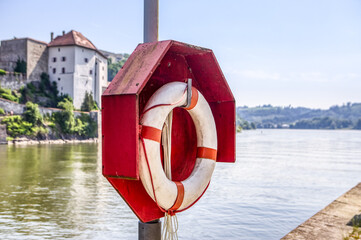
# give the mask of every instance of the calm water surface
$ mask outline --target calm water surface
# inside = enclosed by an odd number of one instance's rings
[[[361,131],[269,130],[255,130],[237,134],[237,162],[233,164],[218,163],[211,184],[203,198],[192,208],[178,215],[180,226],[179,239],[279,239],[343,193],[361,181]],[[137,219],[118,195],[101,174],[100,147],[96,144],[69,145],[15,146],[0,145],[0,239],[137,239]]]

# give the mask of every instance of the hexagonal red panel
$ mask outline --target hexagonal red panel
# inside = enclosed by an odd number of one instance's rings
[[[188,78],[192,78],[192,83],[204,96],[209,103],[216,123],[218,142],[218,149],[217,162],[235,162],[235,103],[234,98],[212,51],[208,49],[170,40],[159,42],[140,44],[131,55],[123,67],[117,74],[102,96],[103,174],[124,199],[141,221],[145,222],[160,218],[163,214],[152,199],[147,194],[139,178],[138,168],[139,148],[139,116],[148,100],[157,89],[167,83],[175,81],[185,82]],[[196,135],[193,123],[189,115],[185,110],[176,108],[174,112],[172,131],[172,180],[180,181],[186,179],[192,172],[196,156]]]

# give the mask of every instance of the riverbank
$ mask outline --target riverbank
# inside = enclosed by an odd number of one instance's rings
[[[9,145],[27,145],[46,144],[67,144],[86,143],[98,143],[100,139],[96,138],[84,139],[66,139],[46,140],[35,140],[24,138],[20,138],[15,140],[7,141],[8,146]]]
[[[352,232],[352,226],[350,226],[350,222],[352,222],[353,217],[361,213],[361,182],[350,190],[338,198],[330,204],[293,230],[284,237],[281,240],[299,239],[297,240],[310,239],[341,239],[344,237],[349,235],[349,232]]]

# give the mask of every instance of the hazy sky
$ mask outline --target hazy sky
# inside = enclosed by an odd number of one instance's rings
[[[160,0],[159,40],[172,39],[212,49],[216,56],[236,99],[238,106],[244,105],[253,106],[267,104],[286,106],[304,106],[316,108],[327,108],[332,105],[350,102],[361,102],[361,0],[304,0],[300,1],[292,0],[217,0]],[[143,0],[116,0],[112,1],[72,0],[52,1],[38,0],[27,1],[15,0],[0,0],[1,40],[17,37],[29,37],[48,42],[50,38],[50,32],[60,35],[63,29],[67,32],[73,29],[81,32],[99,48],[110,51],[131,53],[143,39]]]

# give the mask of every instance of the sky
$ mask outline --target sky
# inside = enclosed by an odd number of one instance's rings
[[[361,102],[361,0],[305,0],[301,1],[291,0],[186,0],[159,0],[159,40],[171,39],[212,49],[219,63],[236,100],[236,106],[255,106],[267,104],[278,106],[301,106],[325,109],[333,105],[340,105],[350,102]],[[100,1],[86,0],[33,0],[29,1],[15,0],[0,0],[1,18],[0,40],[27,37],[49,42],[51,32],[58,36],[64,31],[77,30],[93,42],[97,48],[118,53],[131,53],[139,43],[143,42],[143,0],[104,0]]]

